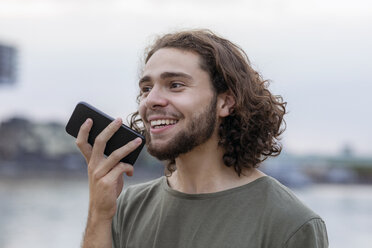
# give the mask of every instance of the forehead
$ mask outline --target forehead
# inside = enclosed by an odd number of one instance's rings
[[[182,72],[190,74],[190,75],[195,74],[202,72],[207,73],[201,69],[200,64],[200,57],[197,53],[190,51],[183,50],[175,48],[162,48],[155,52],[146,63],[143,71],[143,75],[151,75],[155,76],[165,71]]]

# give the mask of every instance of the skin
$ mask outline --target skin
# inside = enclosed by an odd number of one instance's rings
[[[207,72],[203,71],[199,65],[199,57],[196,53],[170,48],[163,48],[154,53],[145,66],[142,77],[139,82],[141,93],[139,111],[152,141],[148,145],[156,149],[167,149],[178,133],[187,128],[193,118],[203,113],[204,108],[209,105],[214,95],[210,78]],[[119,162],[119,161],[139,146],[141,139],[134,140],[114,152],[106,158],[103,153],[106,143],[121,125],[122,120],[118,119],[110,124],[96,139],[93,147],[87,142],[92,121],[88,119],[81,127],[77,138],[76,143],[84,156],[88,165],[89,188],[90,192],[88,221],[83,241],[82,247],[112,247],[111,223],[116,210],[116,201],[123,187],[123,174],[133,176],[133,166]],[[217,128],[215,128],[211,137],[203,143],[195,147],[190,151],[175,158],[177,169],[168,180],[170,187],[181,192],[193,194],[200,193],[212,193],[240,186],[253,181],[265,174],[255,169],[243,171],[243,175],[239,177],[233,169],[224,165],[223,160],[223,149],[218,146],[218,137]],[[217,96],[216,111],[217,127],[223,117],[227,117],[235,103],[233,97],[228,93],[224,93]],[[156,129],[150,126],[151,119],[176,119],[177,123],[164,128]]]
[[[201,70],[196,70],[198,67],[194,60],[197,55],[191,54],[186,54],[175,49],[162,49],[153,55],[144,68],[144,72],[139,84],[141,92],[139,111],[144,122],[147,132],[148,149],[150,153],[160,151],[173,151],[175,146],[180,146],[184,140],[191,136],[191,132],[201,132],[196,135],[195,140],[202,139],[197,143],[203,143],[206,129],[203,125],[208,125],[204,118],[201,119],[197,117],[204,116],[208,109],[214,94],[209,83],[209,78],[208,74]],[[176,124],[157,129],[151,127],[149,122],[154,119],[169,119],[178,121]],[[178,53],[186,59],[181,61],[178,57]],[[190,127],[193,121],[198,121],[202,123],[194,123],[194,127]],[[163,159],[170,159],[169,157]]]

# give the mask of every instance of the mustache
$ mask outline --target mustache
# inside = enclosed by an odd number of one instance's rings
[[[153,109],[148,109],[145,114],[144,119],[147,123],[148,121],[149,116],[152,116],[157,115],[171,117],[177,119],[179,119],[183,117],[183,114],[179,113],[180,112],[171,111],[163,109],[159,109],[151,110]]]

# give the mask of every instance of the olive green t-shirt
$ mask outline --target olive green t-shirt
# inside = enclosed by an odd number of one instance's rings
[[[128,248],[206,248],[210,247],[217,248],[317,248],[328,247],[328,239],[325,225],[322,219],[298,200],[296,196],[287,188],[271,177],[265,176],[245,185],[220,192],[203,194],[187,194],[176,191],[170,188],[167,183],[166,177],[162,177],[153,181],[130,187],[118,198],[118,209],[112,223],[113,239],[113,247]]]

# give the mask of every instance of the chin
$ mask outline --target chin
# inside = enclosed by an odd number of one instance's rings
[[[168,150],[169,148],[167,143],[161,142],[155,142],[151,141],[151,142],[148,146],[148,148],[157,152],[162,152],[160,151]]]

